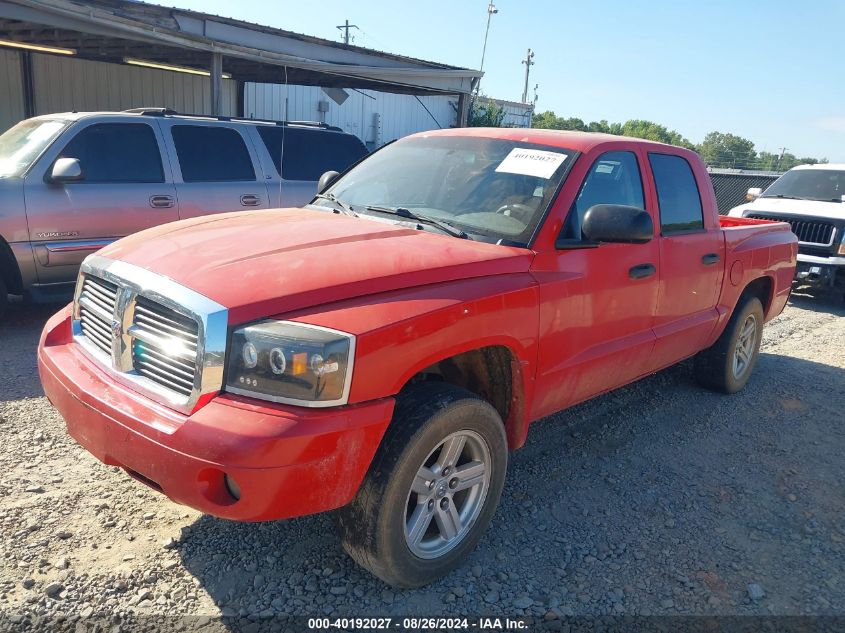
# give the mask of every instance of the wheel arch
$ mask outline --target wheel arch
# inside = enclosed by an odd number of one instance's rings
[[[0,277],[4,282],[9,293],[16,294],[23,294],[23,285],[22,276],[17,261],[9,244],[1,235],[0,237]]]
[[[755,297],[759,299],[763,307],[764,318],[767,320],[772,306],[775,283],[773,278],[768,275],[761,275],[761,276],[749,282],[740,294],[734,309],[735,310],[740,307],[747,298],[751,297]]]
[[[442,382],[461,387],[490,403],[499,414],[504,424],[509,448],[514,449],[520,447],[525,440],[527,422],[526,417],[524,375],[519,357],[513,349],[506,344],[496,343],[476,347],[429,360],[404,381],[398,393],[410,386],[426,382]]]

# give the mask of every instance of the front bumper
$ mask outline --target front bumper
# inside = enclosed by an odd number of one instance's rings
[[[816,286],[845,290],[845,256],[835,257],[823,257],[798,253],[795,281]]]
[[[309,409],[264,403],[223,393],[189,416],[179,414],[115,382],[71,342],[69,309],[65,309],[50,319],[44,329],[38,351],[39,371],[46,395],[65,420],[70,436],[105,464],[117,466],[176,501],[212,515],[241,521],[258,521],[288,518],[335,509],[351,501],[366,473],[392,415],[394,403],[391,399],[328,409]],[[225,474],[241,489],[237,500],[224,482]]]

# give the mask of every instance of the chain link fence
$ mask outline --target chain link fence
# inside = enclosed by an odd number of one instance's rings
[[[715,191],[719,213],[723,215],[728,213],[734,207],[746,202],[746,195],[749,188],[758,187],[764,190],[778,178],[783,172],[730,169],[708,168]]]

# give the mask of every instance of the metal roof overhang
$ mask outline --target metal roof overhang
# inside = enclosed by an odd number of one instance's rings
[[[470,94],[481,72],[371,50],[207,14],[124,0],[97,0],[83,4],[66,0],[0,0],[0,38],[36,45],[73,48],[79,58],[122,64],[125,57],[208,70],[214,53],[222,55],[222,70],[241,82],[284,83],[373,90],[416,95],[445,94]]]

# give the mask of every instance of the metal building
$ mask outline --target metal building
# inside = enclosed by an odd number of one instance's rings
[[[348,90],[338,98],[345,99],[341,105],[333,100],[332,96],[339,97],[334,91],[327,92],[315,86],[288,86],[273,84],[259,84],[247,83],[244,94],[244,112],[247,117],[280,120],[316,120],[340,127],[345,131],[357,135],[371,150],[387,142],[415,132],[433,129],[453,127],[457,124],[457,98],[445,96],[423,96],[396,94],[376,91]]]
[[[161,106],[188,113],[317,120],[335,124],[355,134],[372,147],[415,131],[466,124],[470,95],[480,72],[358,47],[213,15],[125,0],[96,0],[84,3],[67,0],[0,0],[0,131],[28,116],[71,110],[109,110]]]

